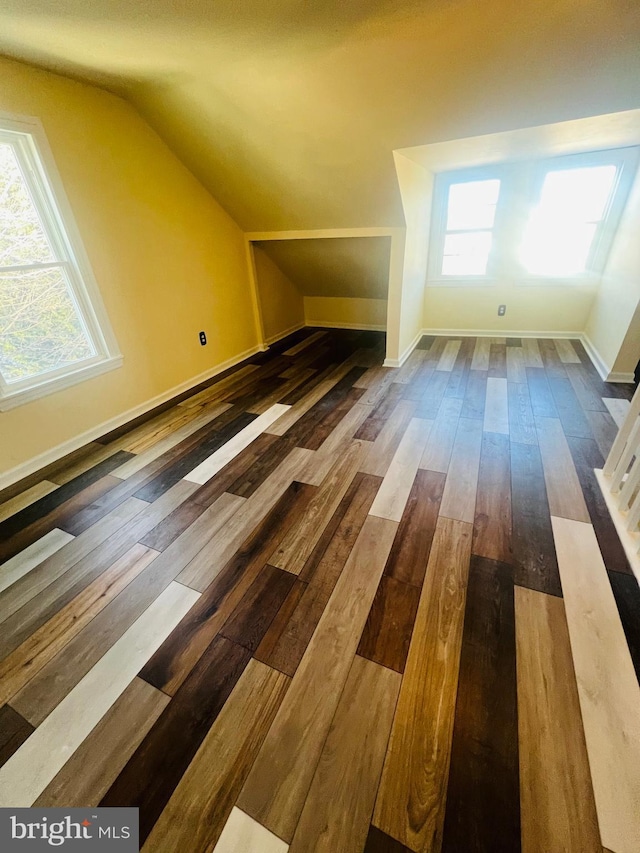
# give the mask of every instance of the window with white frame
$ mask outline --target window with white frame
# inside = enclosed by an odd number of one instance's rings
[[[429,260],[429,284],[489,283],[501,277],[508,277],[522,283],[546,280],[580,283],[591,280],[602,272],[638,165],[638,147],[556,157],[545,161],[508,164],[458,172],[439,174],[436,179]]]
[[[41,127],[36,120],[8,118],[0,116],[0,409],[6,409],[118,366],[121,361],[101,300],[60,186],[57,182],[55,168]]]

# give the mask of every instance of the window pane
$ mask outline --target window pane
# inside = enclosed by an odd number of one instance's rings
[[[611,194],[617,170],[613,164],[603,166],[579,168],[549,172],[545,177],[539,206],[546,214],[557,220],[571,219],[575,221],[586,222],[600,221],[603,217]]]
[[[485,275],[492,243],[492,235],[490,231],[477,232],[446,235],[445,239],[442,269],[442,274],[451,276],[460,275]]]
[[[449,188],[447,221],[446,230],[484,229],[493,227],[500,188],[500,180],[492,179],[488,180],[452,184]]]
[[[521,254],[523,264],[529,273],[541,275],[558,276],[568,276],[578,274],[585,271],[597,225],[593,223],[562,223],[548,222],[545,218],[537,217],[532,219],[526,232]]]
[[[0,371],[7,384],[48,372],[92,357],[96,353],[85,331],[62,268],[49,268],[44,270],[33,270],[16,273],[0,272]]]
[[[51,247],[47,239],[37,212],[27,189],[12,146],[6,143],[0,143],[0,267],[34,263],[45,263],[55,260]]]

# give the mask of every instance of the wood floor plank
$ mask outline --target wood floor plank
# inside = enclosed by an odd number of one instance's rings
[[[235,806],[212,853],[244,853],[251,850],[261,851],[261,853],[285,853],[290,848],[287,844],[236,807]]]
[[[34,731],[34,727],[27,722],[20,714],[8,705],[0,708],[0,767],[2,767],[8,760],[20,747]]]
[[[398,674],[357,656],[352,665],[312,781],[298,825],[289,849],[294,853],[360,853],[366,840],[401,680]]]
[[[370,825],[369,831],[363,853],[412,853],[409,848],[382,832],[376,826]]]
[[[510,451],[509,437],[503,435],[485,432],[483,435],[475,510],[473,542],[472,550],[474,554],[507,563],[511,563],[512,555],[511,545],[512,523],[511,500]]]
[[[463,400],[458,398],[445,398],[442,403],[435,419],[432,424],[423,454],[419,464],[419,468],[446,474],[448,470],[460,414],[463,406]]]
[[[438,850],[441,843],[457,687],[472,533],[471,524],[446,518],[439,518],[398,701],[372,822],[379,829],[414,850]]]
[[[550,377],[549,383],[554,399],[559,418],[566,436],[572,436],[589,439],[593,437],[587,416],[578,399],[569,380],[565,378],[556,378]]]
[[[513,346],[507,346],[506,351],[507,377],[508,382],[513,383],[526,383],[526,376],[524,354],[521,348]]]
[[[598,446],[603,459],[607,458],[618,432],[618,427],[608,411],[603,412],[587,410],[586,415],[594,438]]]
[[[543,850],[583,851],[587,853],[600,853],[600,839],[571,651],[563,601],[558,598],[516,586],[515,594],[521,818],[523,853],[539,853]]]
[[[568,444],[560,421],[555,418],[537,418],[537,433],[551,515],[589,523],[590,519],[578,477]]]
[[[35,807],[47,808],[60,807],[96,807],[99,802],[169,702],[169,698],[139,678],[134,678],[122,694],[34,803]]]
[[[483,429],[482,422],[461,417],[459,421],[449,469],[440,507],[440,515],[473,524],[475,515],[476,493],[478,478]]]
[[[230,495],[223,495],[191,528],[179,537],[143,572],[127,586],[126,596],[118,596],[100,613],[48,664],[12,700],[12,705],[34,725],[39,725],[87,673],[169,585],[184,567],[236,510],[239,499]]]
[[[527,381],[533,414],[535,418],[558,418],[558,413],[545,369],[526,367]]]
[[[389,520],[368,516],[277,715],[238,800],[239,807],[287,842],[292,838],[318,761],[388,554],[398,525]],[[283,753],[281,740],[285,736],[291,748]]]
[[[290,407],[276,403],[241,430],[184,476],[187,481],[203,484],[209,480],[253,441],[265,428],[273,423],[283,414],[288,411]]]
[[[412,418],[408,425],[395,453],[371,508],[370,514],[397,522],[401,520],[424,450],[432,426],[431,422],[422,420],[418,418]]]
[[[445,484],[445,475],[434,472],[418,470],[391,551],[384,570],[385,574],[398,580],[421,588],[425,574],[439,513],[440,505]]]
[[[295,345],[291,347],[282,354],[285,356],[292,357],[297,355],[311,345],[324,338],[328,334],[326,330],[313,333]]]
[[[65,763],[126,688],[144,662],[198,598],[198,593],[176,584],[171,584],[66,697],[0,770],[0,802],[4,808],[31,805],[57,774]]]
[[[403,674],[417,610],[420,592],[419,588],[403,582],[384,574],[381,579],[358,646],[357,654],[373,662],[394,670]]]
[[[508,403],[509,433],[511,441],[523,444],[538,445],[534,416],[532,410],[528,386],[526,380],[522,383],[514,383],[508,382]]]
[[[564,594],[568,626],[602,843],[617,853],[632,853],[640,847],[640,691],[616,605],[592,525],[553,516],[552,521]]]
[[[445,395],[446,390],[450,379],[450,374],[444,371],[440,371],[436,370],[432,375],[415,411],[415,416],[425,420],[432,420],[436,418]]]
[[[140,808],[140,841],[147,837],[200,746],[248,664],[251,656],[247,650],[224,638],[218,636],[207,649],[102,799],[100,803],[101,807],[132,806]]]
[[[514,611],[513,568],[498,561],[472,556],[469,575],[454,726],[442,848],[443,853],[517,853],[520,849],[520,822],[516,677],[516,656]]]
[[[487,380],[487,386],[483,428],[485,432],[509,434],[508,400],[507,397],[507,382],[506,378],[495,378],[489,377]]]
[[[506,343],[496,343],[492,342],[490,348],[490,353],[488,373],[489,378],[498,378],[507,379],[507,350]],[[503,341],[506,339],[493,339]]]
[[[560,596],[562,592],[551,525],[549,507],[539,447],[511,442],[512,559],[516,568],[515,579],[517,584],[539,591]]]
[[[0,522],[1,522],[45,496],[58,489],[58,484],[46,480],[42,480],[29,488],[21,492],[14,497],[0,504]]]
[[[0,566],[0,592],[4,591],[26,575],[33,569],[74,539],[72,535],[55,527],[49,532]]]
[[[469,378],[467,384],[463,405],[460,415],[465,418],[470,418],[483,419],[486,395],[487,371],[470,370]]]
[[[476,343],[472,360],[471,369],[476,370],[487,371],[489,367],[490,347],[491,343],[489,338],[483,337],[477,337]]]
[[[622,426],[630,407],[629,401],[624,399],[604,397],[603,401],[619,429]]]
[[[252,659],[205,737],[193,760],[182,777],[143,848],[146,853],[169,853],[178,850],[187,850],[191,853],[209,853],[220,837],[251,766],[286,692],[289,682],[288,677]],[[268,853],[270,848],[262,845],[267,836],[258,832],[258,847],[214,847],[221,853],[236,850],[240,853],[253,849]],[[241,834],[239,838],[231,836],[233,843],[242,843],[246,837]],[[283,846],[275,849],[287,850],[282,841]],[[255,837],[253,833],[249,838],[252,843]]]
[[[413,416],[416,408],[415,401],[400,400],[387,419],[385,424],[370,447],[369,451],[362,464],[360,470],[364,473],[384,477],[407,427]]]
[[[629,650],[639,682],[640,682],[640,588],[635,576],[608,570],[608,574],[623,629],[626,637]]]
[[[544,366],[542,360],[538,343],[536,339],[532,338],[522,338],[522,345],[525,367],[541,368]]]
[[[607,412],[607,408],[603,401],[602,397],[606,392],[604,383],[599,382],[594,380],[585,367],[581,364],[570,363],[565,366],[566,374],[570,381],[574,391],[582,407],[585,411]]]
[[[0,662],[0,706],[6,702],[26,684],[38,672],[117,595],[158,556],[158,552],[136,544],[69,603],[60,609],[45,623],[31,634],[10,654]]]
[[[461,340],[449,340],[446,344],[444,349],[437,363],[436,370],[441,371],[452,371],[461,345]]]
[[[562,339],[554,339],[554,343],[562,362],[566,364],[580,364],[581,360],[575,350],[570,340]]]
[[[338,459],[311,500],[304,515],[296,526],[289,530],[269,559],[269,563],[295,575],[299,574],[330,519],[342,500],[361,465],[363,457],[363,449],[360,443],[354,442],[342,458]]]

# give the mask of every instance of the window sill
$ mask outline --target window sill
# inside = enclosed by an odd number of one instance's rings
[[[42,397],[67,388],[122,366],[123,362],[123,355],[109,357],[97,363],[82,367],[52,379],[44,379],[39,382],[12,392],[5,392],[0,395],[0,411],[7,411],[19,406],[36,400]]]

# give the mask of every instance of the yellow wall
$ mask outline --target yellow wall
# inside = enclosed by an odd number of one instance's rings
[[[306,324],[310,326],[339,326],[361,328],[372,326],[386,328],[387,301],[382,299],[371,299],[332,297],[304,297],[304,307]]]
[[[302,296],[292,282],[260,247],[254,244],[253,249],[255,262],[256,276],[265,340],[268,344],[304,325],[304,305]]]
[[[640,357],[640,324],[637,314],[640,297],[640,178],[637,178],[621,221],[603,277],[586,326],[586,334],[605,366],[611,371],[619,373],[632,373]]]
[[[256,347],[257,338],[248,280],[243,233],[127,102],[101,90],[6,60],[0,60],[0,110],[41,118],[124,359],[123,367],[0,415],[0,475],[153,398]],[[198,331],[207,331],[208,346],[199,346]]]

